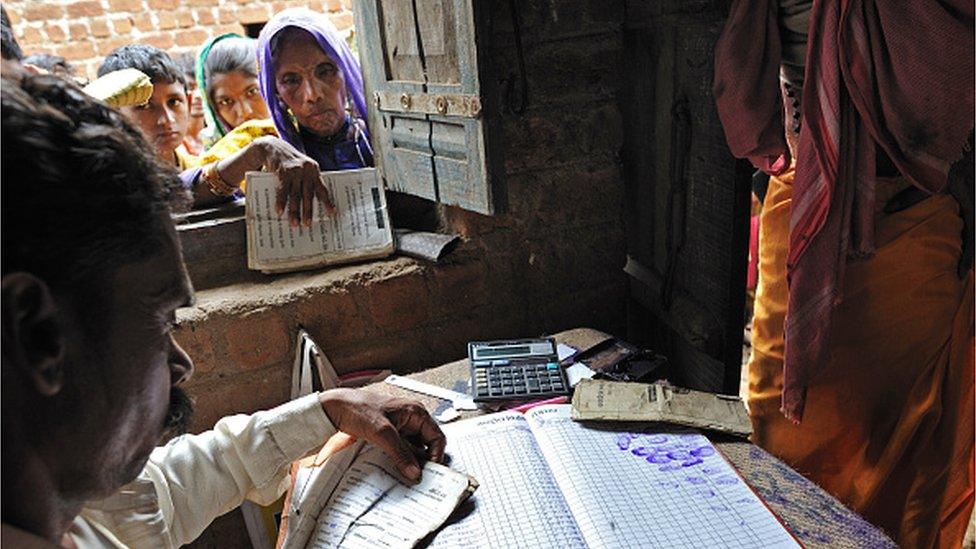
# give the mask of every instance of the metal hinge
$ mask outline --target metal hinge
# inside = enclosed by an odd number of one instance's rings
[[[386,91],[376,91],[373,97],[375,107],[381,111],[405,113],[426,114],[472,118],[480,118],[481,110],[481,101],[479,96],[468,94],[437,94],[415,93],[401,93]]]

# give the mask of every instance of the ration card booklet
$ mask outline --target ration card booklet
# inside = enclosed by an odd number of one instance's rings
[[[524,414],[501,412],[443,426],[448,442],[449,467],[477,478],[481,486],[435,536],[429,547],[617,548],[626,547],[801,547],[798,543],[704,435],[688,430],[664,430],[658,425],[636,432],[615,431],[572,421],[570,404],[537,407]]]
[[[374,549],[385,547],[411,548],[443,524],[462,501],[468,498],[479,486],[475,479],[439,464],[431,462],[424,463],[421,480],[414,485],[399,474],[389,457],[377,448],[360,441],[334,454],[320,467],[301,469],[293,487],[292,498],[285,504],[291,508],[281,549],[329,549],[333,548]]]
[[[246,215],[248,268],[268,273],[286,272],[314,268],[327,265],[384,257],[393,253],[395,246],[383,186],[375,167],[355,170],[321,172],[322,179],[335,203],[336,215],[328,216],[324,207],[316,198],[313,208],[314,216],[311,228],[303,227],[291,227],[286,214],[278,218],[275,206],[278,179],[274,174],[265,172],[247,172],[246,177]]]

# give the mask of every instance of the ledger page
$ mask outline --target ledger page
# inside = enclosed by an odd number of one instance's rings
[[[639,431],[623,431],[627,424],[614,423],[602,428],[572,421],[570,405],[539,406],[525,414],[589,548],[632,547],[800,547],[797,542],[705,436],[688,429],[668,430],[658,425]]]
[[[478,490],[459,510],[460,518],[455,517],[435,536],[430,548],[494,548],[503,547],[571,549],[585,547],[582,537],[523,416],[513,412],[501,412],[442,426],[448,441],[449,467],[475,477],[480,483]]]

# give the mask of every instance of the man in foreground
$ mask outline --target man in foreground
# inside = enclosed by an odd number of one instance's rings
[[[432,460],[442,459],[446,440],[427,412],[417,403],[349,390],[328,391],[293,401],[267,412],[223,418],[211,432],[176,438],[163,447],[155,447],[164,436],[186,429],[191,404],[179,386],[192,374],[193,363],[172,337],[176,309],[191,304],[193,296],[170,215],[171,205],[185,192],[174,174],[159,164],[138,130],[117,113],[90,98],[68,82],[52,76],[16,76],[7,73],[2,81],[2,317],[2,499],[3,541],[13,546],[132,546],[175,547],[192,541],[218,516],[240,505],[245,498],[266,504],[282,494],[290,462],[321,446],[337,429],[374,443],[388,453],[404,476],[416,479],[420,474],[417,452]]]

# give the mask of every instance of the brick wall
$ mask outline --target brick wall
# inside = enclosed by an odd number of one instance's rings
[[[10,17],[15,35],[25,54],[46,53],[62,55],[76,66],[80,76],[93,77],[102,59],[114,49],[125,44],[144,43],[158,47],[172,54],[193,53],[211,36],[228,32],[244,33],[244,25],[266,22],[275,13],[289,7],[302,6],[327,13],[340,31],[352,33],[353,22],[350,0],[285,0],[269,1],[235,0],[6,0],[4,4]]]

